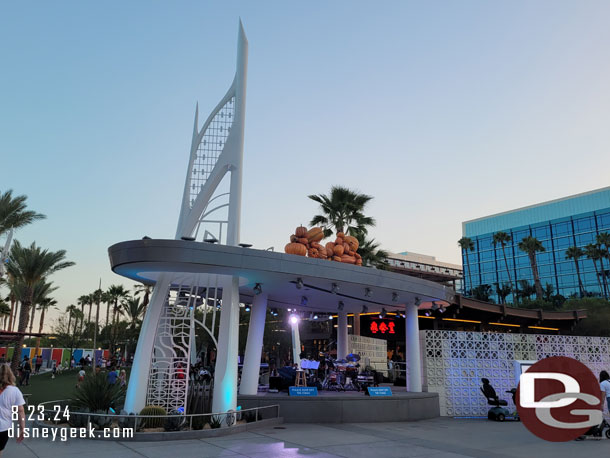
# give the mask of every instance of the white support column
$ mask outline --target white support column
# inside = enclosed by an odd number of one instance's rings
[[[407,390],[410,392],[422,392],[421,366],[421,359],[419,335],[418,310],[417,306],[413,304],[406,304],[405,309],[406,351],[405,349],[407,378]]]
[[[292,339],[293,357],[293,361],[300,369],[300,362],[301,344],[300,339],[299,324],[300,320],[297,320],[296,323],[291,323]]]
[[[262,349],[267,307],[267,294],[263,293],[259,295],[255,295],[252,304],[243,366],[239,393],[243,395],[256,395],[258,390],[258,384]]]
[[[239,277],[223,277],[222,282],[222,304],[215,369],[212,412],[225,412],[236,409],[237,401],[238,342],[239,336]]]
[[[344,359],[348,353],[348,336],[347,317],[347,313],[343,311],[339,311],[338,314],[337,342],[337,359]]]
[[[152,358],[157,328],[165,303],[170,282],[166,277],[161,276],[154,287],[150,302],[141,328],[130,374],[124,406],[124,410],[129,413],[139,413],[141,409],[145,407]]]
[[[353,335],[361,336],[360,325],[360,315],[359,313],[355,313],[353,319]]]

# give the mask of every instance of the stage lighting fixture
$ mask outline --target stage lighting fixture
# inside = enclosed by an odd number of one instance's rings
[[[365,305],[362,306],[362,310],[361,312],[362,314],[367,313],[368,313],[368,307]]]
[[[314,314],[313,319],[316,320],[318,319],[318,315],[316,314]]]
[[[260,295],[262,292],[262,287],[260,283],[256,283],[253,289],[255,295]]]
[[[415,301],[414,301],[416,306],[419,306],[421,303],[421,299],[419,297],[415,297]]]
[[[387,312],[385,308],[382,308],[382,310],[380,314],[380,318],[385,318],[387,316]]]
[[[372,296],[372,290],[369,288],[365,288],[365,297],[367,297],[367,298]]]
[[[331,293],[333,294],[337,294],[339,290],[339,286],[335,283],[332,283],[331,288]]]
[[[333,320],[333,315],[331,314],[330,313],[328,319],[331,320]]]
[[[434,312],[435,311],[439,309],[438,303],[437,305],[436,302],[433,301],[431,308]]]
[[[290,323],[294,325],[297,324],[299,320],[298,316],[293,314],[293,315],[290,316]]]
[[[429,311],[425,311],[424,314],[427,318],[428,317],[430,316],[430,312]]]
[[[306,296],[302,296],[301,299],[301,306],[306,306],[308,302],[308,298]]]
[[[343,311],[344,309],[344,303],[343,301],[339,301],[338,304],[337,308],[339,311]]]
[[[397,302],[399,297],[398,293],[394,292],[392,294],[392,302]]]
[[[296,288],[298,289],[302,289],[304,284],[302,278],[297,278],[296,283]]]
[[[248,305],[246,305],[245,310],[246,312],[250,312],[250,306]]]

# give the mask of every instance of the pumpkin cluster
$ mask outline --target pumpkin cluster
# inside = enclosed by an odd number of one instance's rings
[[[351,264],[362,265],[362,261],[361,257],[357,252],[359,244],[358,240],[352,236],[346,236],[343,232],[339,232],[334,242],[329,242],[324,245],[319,243],[324,237],[324,230],[319,227],[315,227],[309,230],[305,227],[299,225],[296,229],[294,234],[290,236],[290,242],[285,247],[285,253],[316,258],[324,259]]]

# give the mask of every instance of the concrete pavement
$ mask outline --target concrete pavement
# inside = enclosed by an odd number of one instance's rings
[[[69,440],[65,443],[41,439],[31,439],[19,446],[11,438],[1,458],[101,457],[156,457],[197,458],[226,456],[259,458],[274,457],[298,457],[321,458],[339,457],[360,458],[399,458],[422,457],[438,458],[487,457],[495,458],[516,457],[556,458],[606,455],[610,442],[605,439],[563,443],[553,443],[542,441],[531,434],[518,422],[497,423],[485,420],[467,419],[437,418],[418,422],[338,424],[289,424],[267,427],[235,435],[203,440],[189,440],[158,442],[119,442],[84,440]]]

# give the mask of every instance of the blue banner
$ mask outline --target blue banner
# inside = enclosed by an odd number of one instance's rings
[[[391,396],[392,394],[391,388],[386,386],[387,387],[368,387],[368,392],[370,396]]]
[[[292,396],[317,396],[318,394],[317,387],[296,387],[293,386],[289,387],[289,395]]]

